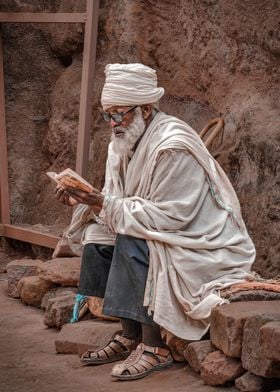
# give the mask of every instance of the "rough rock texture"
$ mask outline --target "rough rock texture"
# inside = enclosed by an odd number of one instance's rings
[[[14,298],[19,298],[19,293],[17,287],[18,282],[24,277],[38,275],[38,267],[43,265],[43,262],[40,260],[24,259],[19,260],[15,260],[11,262],[7,265],[8,287],[7,291],[8,295]]]
[[[235,385],[239,391],[244,392],[259,392],[276,391],[275,387],[276,388],[280,388],[280,380],[274,379],[266,379],[262,377],[258,376],[255,375],[249,372],[247,372],[235,380]]]
[[[41,279],[37,276],[29,276],[21,279],[18,284],[17,287],[20,297],[23,302],[28,305],[36,306],[40,307],[43,298],[46,293],[57,284]]]
[[[102,313],[103,305],[103,299],[96,297],[88,297],[87,300],[88,307],[91,314],[98,318],[102,320],[113,321],[119,321],[119,319],[118,318],[105,315]]]
[[[56,287],[58,288],[54,288],[49,291],[44,296],[41,303],[41,308],[44,309],[47,307],[48,303],[49,300],[55,298],[73,293],[75,294],[77,293],[77,289],[73,287]]]
[[[242,206],[244,217],[257,248],[257,259],[254,268],[264,276],[271,277],[280,272],[279,259],[280,235],[278,227],[280,218],[279,200],[279,133],[277,124],[279,95],[278,80],[279,51],[278,26],[279,2],[258,0],[240,1],[206,0],[199,2],[179,0],[175,2],[150,0],[103,0],[100,4],[96,70],[92,122],[92,135],[90,147],[89,178],[97,188],[102,186],[107,144],[111,133],[102,122],[97,109],[104,77],[104,66],[110,62],[142,62],[157,69],[160,84],[167,90],[162,102],[162,109],[185,120],[197,130],[201,129],[209,119],[219,115],[224,116],[225,126],[222,146],[216,143],[212,149],[236,188]],[[74,168],[76,148],[83,37],[83,26],[76,24],[3,24],[2,29],[4,53],[9,161],[12,221],[16,223],[44,224],[59,232],[69,221],[72,210],[53,200],[53,186],[43,173],[48,170],[60,170],[68,166]],[[85,1],[63,0],[49,1],[7,0],[1,3],[1,11],[17,11],[72,12],[85,10]]]
[[[68,292],[63,295],[53,298],[49,299],[45,311],[44,320],[44,324],[50,327],[54,327],[61,328],[64,324],[69,323],[72,315],[75,298],[75,293]]]
[[[260,343],[262,354],[265,357],[276,361],[280,361],[280,321],[274,321],[267,323],[260,329]]]
[[[276,300],[280,300],[280,293],[262,290],[247,290],[249,291],[245,291],[229,294],[223,297],[229,300],[229,302],[233,302],[252,301],[263,301]]]
[[[237,302],[220,306],[214,308],[211,314],[210,334],[212,343],[230,357],[240,358],[241,354],[243,334],[243,330],[246,319],[255,315],[272,313],[276,312],[280,313],[280,301],[252,301],[248,302]]]
[[[50,260],[41,265],[38,270],[38,274],[41,279],[44,279],[52,282],[57,283],[63,286],[77,286],[79,281],[80,270],[81,264],[81,259],[78,257],[72,257],[70,258],[59,258]]]
[[[216,350],[213,345],[212,345],[210,340],[201,340],[203,341],[193,342],[189,343],[184,353],[185,358],[190,366],[197,372],[200,372],[202,364],[207,355]]]
[[[55,341],[55,348],[58,353],[79,353],[80,355],[84,352],[89,348],[98,348],[107,343],[107,342],[116,331],[121,329],[119,324],[112,322],[99,321],[91,320],[93,321],[87,320],[89,321],[81,321],[76,323],[70,324],[65,324],[62,328],[57,337]]]
[[[162,328],[161,333],[162,337],[164,341],[168,346],[171,352],[174,361],[179,362],[185,362],[186,360],[184,353],[187,347],[190,342],[175,336],[170,332]]]
[[[230,358],[226,356],[220,351],[214,351],[207,355],[201,366],[201,377],[206,384],[211,385],[222,385],[234,380],[238,377],[242,375],[245,371],[242,367],[241,361],[236,359]]]
[[[280,321],[280,309],[278,306],[278,312],[276,308],[275,311],[270,314],[267,313],[262,315],[253,316],[247,319],[244,326],[244,330],[242,346],[242,364],[244,368],[254,374],[264,377],[273,378],[273,377],[280,378],[280,360],[276,361],[269,359],[265,358],[262,354],[262,348],[260,344],[260,330],[263,325],[270,321]]]

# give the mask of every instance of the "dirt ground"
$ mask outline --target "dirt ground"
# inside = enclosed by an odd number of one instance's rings
[[[54,391],[63,392],[74,392],[78,391],[89,392],[149,391],[158,392],[168,391],[185,392],[208,392],[212,391],[227,392],[237,391],[234,387],[222,388],[215,388],[204,385],[201,379],[185,364],[176,364],[170,369],[155,373],[142,380],[126,382],[113,381],[110,376],[111,364],[94,367],[82,367],[79,362],[79,357],[75,355],[68,355],[56,354],[54,341],[58,333],[57,329],[47,328],[43,323],[43,314],[41,310],[22,304],[19,300],[11,298],[6,295],[7,279],[7,274],[2,272],[0,276],[0,392],[50,392]],[[0,250],[2,268],[9,260]]]

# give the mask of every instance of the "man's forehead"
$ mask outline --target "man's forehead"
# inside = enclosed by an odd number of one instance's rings
[[[109,108],[108,107],[105,111],[110,113],[119,112],[123,112],[131,108],[134,105],[129,105],[123,106],[119,105],[121,106],[113,106]]]

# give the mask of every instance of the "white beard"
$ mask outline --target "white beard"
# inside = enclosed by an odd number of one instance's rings
[[[139,107],[135,109],[135,116],[133,122],[127,127],[119,126],[115,128],[124,132],[124,133],[121,137],[117,137],[113,132],[111,138],[113,151],[118,154],[132,156],[133,152],[133,148],[138,140],[142,135],[146,127],[145,121],[142,116],[142,112]]]

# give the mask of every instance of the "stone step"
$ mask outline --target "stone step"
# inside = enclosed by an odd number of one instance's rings
[[[104,345],[108,342],[111,337],[116,331],[121,329],[120,324],[115,322],[110,322],[95,320],[88,320],[70,324],[65,324],[62,328],[57,337],[55,341],[55,347],[57,352],[60,353],[71,354],[69,353],[82,355],[88,348],[96,349]]]
[[[55,283],[59,284],[63,286],[70,286],[75,287],[78,285],[81,265],[81,257],[70,257],[68,258],[56,258],[48,261],[44,263],[38,269],[38,274],[40,278]]]
[[[220,306],[218,306],[212,310],[211,317],[210,338],[212,343],[229,357],[240,358],[242,351],[242,344],[244,324],[249,317],[267,314],[278,314],[280,317],[280,301],[277,300],[273,301],[260,301],[238,302],[228,304]]]

